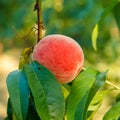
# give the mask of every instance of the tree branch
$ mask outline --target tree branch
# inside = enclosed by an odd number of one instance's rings
[[[42,39],[42,24],[41,26],[42,22],[42,11],[41,4],[41,0],[36,0],[36,6],[35,4],[34,10],[37,10],[37,18],[38,30],[37,43]]]

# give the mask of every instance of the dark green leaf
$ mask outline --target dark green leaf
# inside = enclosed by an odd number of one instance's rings
[[[117,24],[120,30],[120,3],[116,5],[114,9],[114,14]]]
[[[63,94],[60,86],[53,75],[52,75],[50,71],[47,70],[47,69],[40,65],[36,62],[32,62],[32,64],[30,65],[26,65],[25,69],[28,81],[29,86],[32,92],[33,97],[35,102],[35,106],[37,111],[39,115],[42,120],[62,120],[64,116],[65,107],[65,103]]]
[[[12,108],[10,101],[10,97],[8,100],[7,111],[7,113],[9,120],[12,120],[12,111],[13,113]]]
[[[9,120],[7,116],[4,120]]]
[[[99,72],[91,68],[88,68],[88,69],[84,71],[80,74],[78,76],[74,81],[72,85],[71,91],[69,97],[68,95],[67,106],[67,120],[74,120],[75,112],[77,109],[77,107],[80,102],[81,101],[86,102],[82,100],[86,97],[85,96],[90,92],[88,92],[92,86],[95,80],[98,73]],[[83,117],[82,114],[81,117]],[[84,106],[84,103],[83,104]]]
[[[120,93],[119,93],[116,98],[116,101],[119,102],[120,100]]]
[[[103,22],[105,18],[114,8],[119,2],[118,0],[111,0],[111,2],[109,2],[109,3],[103,12],[98,22],[99,24],[100,27]]]
[[[34,100],[32,99],[32,95],[29,101],[29,105],[28,109],[27,120],[41,120],[37,112],[34,104]]]
[[[27,113],[28,107],[29,91],[26,79],[25,73],[23,71],[17,70],[12,72],[8,75],[7,80],[7,85],[9,93],[10,99],[11,104],[14,112],[18,120],[26,120]]]
[[[109,110],[108,111],[103,118],[103,120],[115,120],[119,118],[120,116],[120,102],[118,102],[114,105],[113,105],[111,109]]]

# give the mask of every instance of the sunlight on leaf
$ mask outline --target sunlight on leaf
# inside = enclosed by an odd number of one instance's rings
[[[105,97],[108,93],[109,91],[110,93],[110,89],[106,90],[99,90],[95,96],[92,100],[89,106],[87,116],[88,117],[87,120],[91,120],[96,113],[100,107]]]
[[[118,3],[120,1],[116,0],[112,0],[108,6],[109,7],[106,7],[98,21],[98,22],[95,26],[92,33],[92,44],[95,51],[97,51],[97,38],[98,36],[99,28],[100,26],[101,27],[103,22],[106,17],[114,8]],[[100,29],[101,29],[102,28],[100,28]]]
[[[92,35],[92,44],[95,51],[97,51],[97,45],[96,41],[97,43],[98,31],[98,24],[96,24],[93,30]]]
[[[65,100],[67,98],[70,92],[65,86],[61,85],[61,86],[64,96]]]

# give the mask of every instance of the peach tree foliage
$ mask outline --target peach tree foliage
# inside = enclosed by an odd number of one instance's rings
[[[9,115],[4,119],[7,120],[61,120],[84,120],[92,118],[95,113],[99,108],[104,98],[108,91],[102,88],[105,85],[106,81],[106,75],[107,71],[101,73],[95,69],[90,67],[86,69],[81,71],[74,79],[74,80],[69,83],[60,84],[56,78],[52,73],[54,71],[50,71],[39,63],[33,60],[30,62],[28,61],[30,53],[29,49],[25,49],[21,55],[21,57],[20,64],[22,61],[22,63],[19,67],[19,69],[12,72],[8,75],[7,80],[7,84],[9,95],[7,111],[7,115]],[[119,116],[119,99],[118,102],[105,114],[104,119],[105,120],[111,119],[111,115],[112,113],[114,119],[118,118]],[[44,37],[40,42],[40,44],[42,40],[44,41]],[[58,67],[56,71],[59,71]],[[48,56],[47,53],[44,55]],[[69,58],[70,53],[67,57]],[[34,50],[39,50],[38,48]],[[38,55],[37,59],[40,57]],[[54,63],[55,61],[57,59],[54,59]],[[71,42],[72,44],[75,42]],[[61,37],[60,34],[59,37]],[[116,110],[115,112],[113,111]]]
[[[12,72],[8,75],[7,80],[7,84],[9,95],[7,111],[7,115],[9,115],[4,119],[7,120],[65,120],[82,120],[91,119],[95,113],[99,108],[103,100],[105,95],[107,94],[109,90],[103,89],[104,84],[105,86],[106,80],[106,75],[107,71],[101,73],[97,70],[93,68],[90,67],[83,70],[77,75],[74,80],[69,83],[64,84],[60,84],[52,73],[52,70],[51,72],[46,68],[39,63],[35,61],[33,61],[29,62],[29,55],[31,51],[29,49],[25,49],[22,54],[21,57],[20,63],[22,62],[19,67],[19,69]],[[111,119],[111,113],[113,119],[117,119],[120,115],[119,110],[120,109],[119,104],[119,100],[118,98],[118,102],[105,114],[104,119],[105,120]]]
[[[96,70],[92,68],[89,68],[84,71],[81,72],[74,80],[71,84],[59,84],[55,78],[49,70],[42,66],[38,63],[34,61],[30,64],[26,65],[25,66],[22,70],[17,70],[10,73],[7,78],[7,84],[9,93],[8,110],[8,118],[5,119],[15,120],[13,119],[22,120],[30,119],[47,120],[62,120],[66,118],[68,120],[79,120],[79,119],[83,120],[92,116],[92,112],[93,113],[100,107],[98,106],[94,111],[94,109],[89,110],[89,106],[95,106],[101,103],[102,99],[98,100],[97,103],[95,103],[97,98],[94,98],[95,94],[99,91],[101,93],[100,94],[104,96],[104,90],[100,91],[98,90],[105,84],[106,76],[106,72],[102,73],[101,73]],[[89,111],[91,114],[88,115]],[[91,101],[93,101],[92,105]]]

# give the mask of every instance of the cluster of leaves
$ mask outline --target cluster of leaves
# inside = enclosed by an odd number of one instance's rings
[[[23,68],[24,69],[14,71],[9,74],[7,78],[7,85],[9,93],[8,107],[7,109],[8,117],[4,120],[59,120],[88,120],[92,118],[95,113],[99,108],[104,98],[108,91],[102,89],[106,81],[106,75],[107,71],[103,73],[101,73],[96,70],[92,68],[89,68],[83,71],[76,77],[72,83],[64,84],[63,85],[59,84],[55,78],[50,71],[45,68],[38,63],[34,61],[30,64],[26,64]],[[120,111],[119,103],[120,105],[119,99],[118,101],[105,115],[103,119],[106,120],[117,119],[120,115],[119,111]]]

